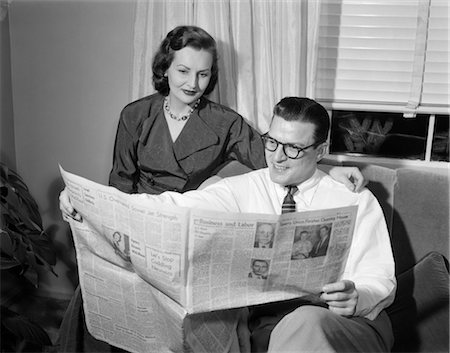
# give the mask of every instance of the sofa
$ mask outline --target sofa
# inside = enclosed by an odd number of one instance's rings
[[[365,177],[369,182],[367,186],[374,194],[382,207],[390,232],[393,251],[396,264],[396,273],[398,285],[395,301],[387,310],[392,323],[395,339],[393,352],[449,352],[449,174],[448,169],[427,170],[405,167],[393,169],[381,166],[351,163],[359,166]],[[237,162],[232,162],[221,169],[208,183],[218,177],[220,178],[243,173],[250,170]],[[329,169],[326,164],[321,169]]]

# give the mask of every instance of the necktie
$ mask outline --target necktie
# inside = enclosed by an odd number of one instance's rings
[[[298,190],[297,186],[287,186],[288,190],[288,191],[284,199],[282,206],[282,213],[285,214],[283,213],[295,212],[296,210],[296,204],[294,200],[293,196],[297,191]]]

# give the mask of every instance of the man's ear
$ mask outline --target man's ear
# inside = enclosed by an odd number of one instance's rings
[[[316,159],[318,163],[327,153],[328,143],[329,142],[325,141],[317,147],[317,155]]]

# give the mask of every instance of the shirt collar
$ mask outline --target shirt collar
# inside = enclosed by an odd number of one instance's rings
[[[294,200],[300,199],[307,205],[311,205],[314,196],[319,184],[320,180],[324,177],[325,173],[324,173],[317,168],[315,172],[311,177],[300,184],[297,185],[298,191],[294,195]],[[287,191],[287,187],[277,184],[277,189],[282,201],[285,196]]]

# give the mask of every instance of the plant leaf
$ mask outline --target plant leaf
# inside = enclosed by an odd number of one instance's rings
[[[29,218],[41,228],[42,228],[42,221],[36,201],[34,199],[30,193],[28,187],[19,175],[1,163],[0,163],[2,182],[2,186],[6,186],[8,189],[5,197],[3,195],[6,193],[2,190],[2,203],[5,203],[10,206],[20,210],[24,210]]]
[[[27,280],[36,288],[40,287],[39,286],[39,275],[37,271],[36,270],[36,266],[32,266],[32,265],[23,273],[23,277]]]
[[[14,255],[13,254],[14,246],[9,235],[6,231],[2,230],[0,230],[0,251],[10,256]]]
[[[26,341],[40,345],[51,345],[52,343],[48,335],[45,330],[36,323],[25,317],[1,305],[1,321],[3,326],[15,336],[21,340],[26,340]]]
[[[44,269],[51,272],[56,275],[53,268],[56,263],[56,255],[50,239],[44,230],[42,225],[42,221],[36,201],[32,196],[26,184],[20,176],[15,172],[2,163],[0,163],[0,202],[1,206],[0,221],[2,225],[2,229],[0,245],[1,255],[0,269],[5,269],[20,266],[17,270],[17,274],[29,281],[36,287],[39,282],[39,270]]]
[[[16,260],[13,258],[4,257],[3,254],[0,257],[0,270],[4,270],[15,267],[20,265],[20,263]]]

